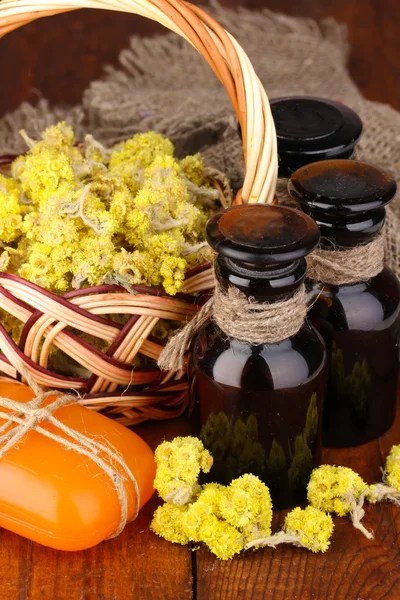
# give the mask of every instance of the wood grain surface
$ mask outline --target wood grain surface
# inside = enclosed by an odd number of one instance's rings
[[[250,551],[229,561],[220,561],[204,548],[194,552],[188,547],[170,544],[151,533],[149,524],[158,501],[154,497],[144,508],[135,522],[128,525],[120,537],[83,552],[59,552],[43,547],[3,530],[0,534],[0,600],[284,600],[400,600],[400,509],[389,504],[367,505],[364,524],[375,532],[375,539],[371,541],[355,530],[346,518],[335,518],[335,530],[330,550],[325,554],[313,554],[309,551],[288,546]],[[390,431],[377,441],[356,448],[324,451],[323,460],[330,463],[346,465],[357,471],[370,483],[380,480],[380,469],[392,445],[400,441],[400,421],[399,417]],[[154,448],[161,440],[189,434],[188,420],[184,417],[168,423],[148,423],[134,428]],[[284,511],[274,513],[273,529],[277,530],[283,521]]]
[[[136,521],[128,526],[120,537],[87,551],[78,553],[62,553],[45,548],[5,531],[0,531],[0,600],[190,600],[400,600],[400,510],[387,504],[367,509],[364,523],[375,531],[375,539],[369,542],[344,519],[335,519],[335,532],[330,552],[317,556],[305,550],[287,547],[252,551],[229,562],[218,561],[205,548],[193,553],[189,548],[167,543],[150,532],[148,526],[158,500],[153,498],[144,508]],[[165,32],[158,25],[138,17],[90,10],[77,12],[35,22],[0,41],[0,115],[16,108],[24,100],[33,101],[42,95],[54,103],[76,104],[90,81],[100,76],[106,63],[116,65],[119,51],[128,45],[130,34],[151,35]],[[317,0],[243,0],[225,0],[222,4],[232,6],[242,4],[252,8],[263,6],[286,13],[320,19],[331,16],[348,25],[351,48],[349,64],[351,74],[367,98],[389,103],[400,110],[400,12],[398,0],[334,0],[328,3]],[[380,468],[392,444],[400,442],[400,419],[381,440],[357,448],[324,452],[326,462],[351,466],[370,482],[380,479]],[[134,429],[154,447],[162,440],[188,433],[188,425],[184,417],[173,422],[140,425]],[[276,512],[274,519],[275,527],[279,527],[284,515]]]
[[[356,600],[400,600],[400,560],[399,556],[400,510],[388,504],[381,504],[375,507],[367,505],[364,524],[375,532],[375,540],[369,541],[344,518],[335,518],[335,530],[330,550],[325,554],[313,554],[306,550],[281,546],[275,550],[267,549],[252,551],[229,562],[218,561],[205,549],[197,553],[197,598],[219,600]],[[359,473],[370,483],[380,480],[380,468],[392,445],[400,441],[400,423],[398,420],[393,428],[379,440],[356,448],[324,451],[323,460],[328,463],[349,466]],[[275,528],[283,521],[283,512],[275,513]]]

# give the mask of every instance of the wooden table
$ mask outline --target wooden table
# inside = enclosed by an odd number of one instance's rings
[[[330,550],[325,554],[313,554],[309,551],[289,546],[251,551],[230,561],[220,561],[204,548],[194,552],[187,546],[171,544],[153,534],[149,529],[149,523],[158,501],[155,497],[145,505],[136,521],[128,525],[120,537],[83,552],[64,553],[45,548],[6,531],[0,532],[0,600],[296,600],[398,600],[400,596],[400,509],[388,504],[382,504],[376,507],[367,506],[364,524],[375,531],[375,540],[369,541],[344,518],[335,518],[335,531]],[[357,448],[324,452],[324,460],[331,463],[344,464],[353,468],[371,483],[379,480],[380,468],[391,446],[400,441],[400,419],[394,427],[379,440]],[[154,447],[162,440],[189,433],[186,417],[167,423],[144,424],[134,429]],[[283,513],[277,512],[274,517],[274,529],[278,528],[283,518]]]
[[[45,548],[5,531],[0,531],[0,600],[190,600],[400,600],[400,510],[388,504],[366,509],[365,524],[375,530],[375,540],[369,541],[351,527],[347,519],[335,519],[335,532],[330,552],[316,556],[308,551],[289,547],[251,551],[229,562],[219,561],[203,548],[194,553],[189,548],[167,543],[150,532],[148,526],[157,503],[154,497],[142,510],[138,519],[127,527],[120,537],[87,551],[78,553],[61,553]],[[0,78],[3,84],[0,99],[0,114],[17,107],[21,101],[34,99],[39,91],[53,102],[77,103],[90,80],[99,77],[106,62],[116,64],[119,50],[126,46],[131,33],[151,34],[162,31],[157,25],[134,17],[93,11],[83,11],[36,22],[0,41]],[[348,24],[353,47],[350,57],[351,73],[363,92],[371,99],[387,102],[400,109],[400,13],[397,0],[337,0],[333,3],[324,3],[317,0],[268,0],[226,1],[225,5],[245,4],[252,8],[262,5],[293,14],[320,18],[331,15]],[[391,446],[400,442],[400,420],[379,440],[358,448],[324,452],[324,461],[351,466],[371,483],[380,479],[380,468]],[[173,422],[144,424],[134,429],[154,447],[162,440],[188,433],[187,420],[182,418]],[[282,522],[283,514],[275,513],[274,528]]]

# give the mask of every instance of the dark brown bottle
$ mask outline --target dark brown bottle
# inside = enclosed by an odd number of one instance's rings
[[[358,115],[351,109],[344,104],[323,98],[300,96],[291,96],[271,100],[270,104],[275,125],[278,145],[279,165],[279,177],[288,177],[301,166],[317,161],[336,158],[349,158],[353,155],[355,146],[362,133],[362,122]]]
[[[323,160],[354,158],[356,145],[362,135],[363,125],[361,120],[357,113],[343,103],[323,98],[307,96],[289,96],[269,100],[276,131],[279,169],[278,174],[279,178],[288,178],[300,167]],[[240,123],[238,124],[238,133],[242,139]]]
[[[369,441],[383,434],[392,424],[395,414],[399,362],[400,300],[400,288],[398,280],[392,271],[385,267],[379,274],[365,281],[350,284],[330,285],[323,282],[308,281],[311,308],[309,316],[324,338],[330,354],[330,373],[324,410],[323,445],[331,447],[355,446]],[[334,160],[311,164],[298,170],[289,181],[289,191],[304,211],[315,219],[321,230],[321,247],[332,250],[333,245],[347,249],[371,242],[381,231],[385,218],[385,207],[396,193],[396,183],[391,176],[372,166],[349,160]]]
[[[325,390],[326,370],[326,350],[321,336],[306,322],[295,335],[278,343],[252,344],[227,336],[212,320],[203,326],[192,343],[191,417],[194,434],[199,435],[214,457],[214,464],[208,480],[226,484],[246,472],[258,475],[270,488],[275,508],[293,506],[305,499],[306,487],[311,471],[320,459],[322,404]],[[226,210],[213,217],[206,226],[209,244],[219,253],[215,262],[216,277],[223,288],[234,286],[258,302],[273,302],[291,297],[303,283],[306,270],[305,256],[317,245],[319,237],[318,228],[311,218],[294,209],[265,205],[243,205]]]

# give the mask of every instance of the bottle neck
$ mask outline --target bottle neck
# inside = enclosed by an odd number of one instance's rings
[[[216,277],[223,289],[227,289],[232,286],[236,287],[248,297],[253,297],[258,302],[273,302],[282,300],[291,297],[301,285],[305,279],[306,271],[306,262],[304,258],[288,263],[277,265],[265,265],[261,270],[260,267],[255,268],[248,264],[235,262],[229,258],[218,255],[215,261],[215,269]]]
[[[298,169],[311,163],[322,160],[337,159],[352,159],[355,155],[354,142],[350,147],[340,152],[334,150],[319,154],[315,156],[311,156],[306,152],[303,153],[299,152],[285,152],[287,153],[280,152],[278,158],[278,177],[283,178],[290,178]]]
[[[325,249],[333,249],[338,246],[345,248],[351,248],[372,242],[380,233],[384,225],[386,212],[383,207],[372,212],[364,213],[357,213],[354,215],[340,215],[336,216],[317,211],[302,206],[303,211],[306,208],[306,212],[315,220],[319,227],[321,235],[320,246]]]

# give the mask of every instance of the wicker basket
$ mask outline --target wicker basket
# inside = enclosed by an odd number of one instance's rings
[[[0,272],[0,307],[24,323],[23,332],[18,347],[0,324],[0,371],[9,377],[20,378],[21,365],[25,365],[34,379],[42,386],[78,390],[81,403],[96,410],[106,409],[107,413],[128,425],[151,419],[168,419],[180,415],[186,407],[188,383],[184,372],[161,373],[155,363],[162,349],[162,342],[151,337],[151,331],[159,319],[168,319],[184,323],[192,317],[198,309],[194,295],[212,287],[212,272],[208,264],[188,272],[181,295],[170,297],[161,290],[143,287],[135,287],[136,295],[116,286],[101,286],[84,289],[57,296],[30,282],[10,274]],[[277,156],[275,131],[267,96],[247,56],[236,40],[201,9],[181,0],[41,0],[1,0],[0,5],[0,36],[36,19],[80,8],[93,8],[135,13],[156,21],[180,35],[199,51],[226,89],[241,126],[246,170],[243,186],[235,202],[273,202],[277,176]],[[48,368],[49,353],[53,345],[91,373],[89,377],[67,377]],[[109,343],[107,352],[102,352],[79,337],[79,331]],[[146,368],[133,368],[132,364],[138,353],[154,360],[154,366]],[[114,314],[131,315],[124,327],[106,317]]]

